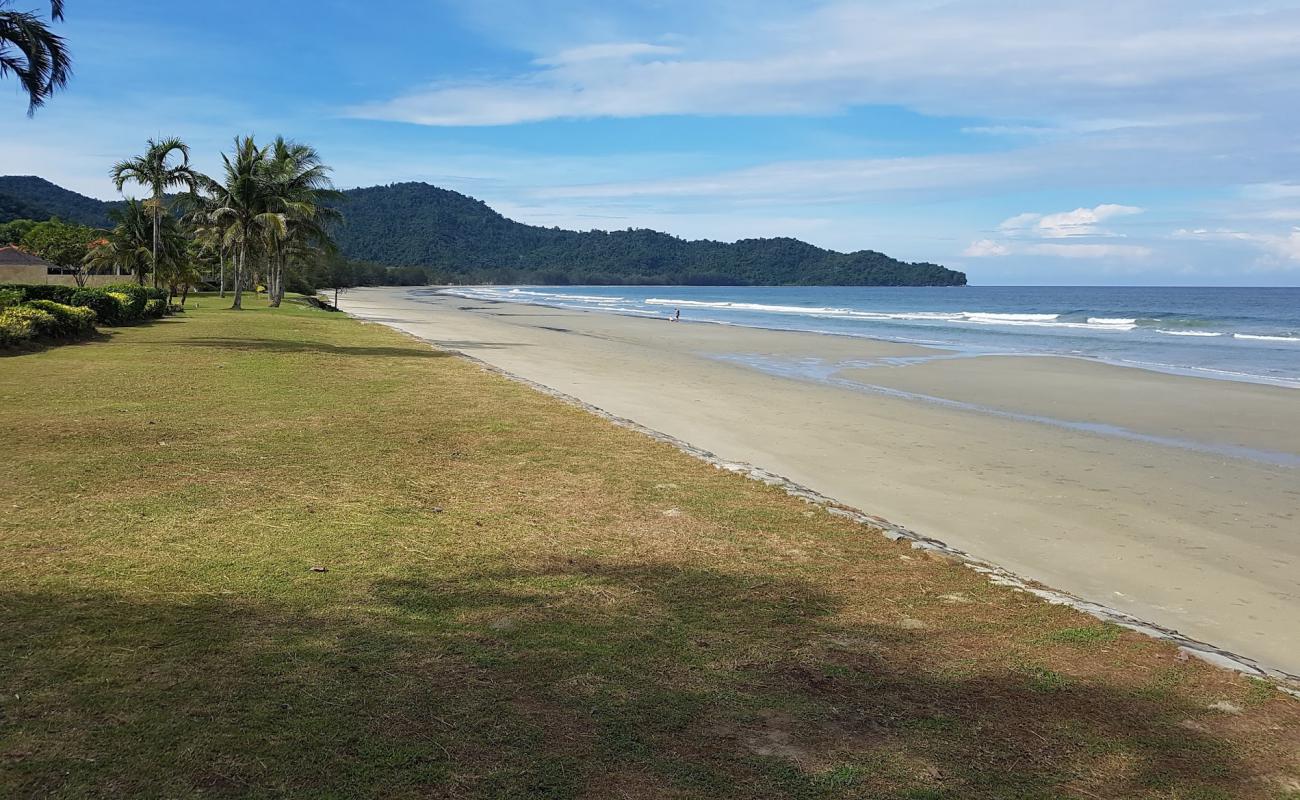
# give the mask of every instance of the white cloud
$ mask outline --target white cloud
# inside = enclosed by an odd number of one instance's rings
[[[1231,12],[1216,2],[1160,0],[1109,6],[983,2],[918,3],[887,0],[873,3],[832,2],[810,9],[800,4],[776,13],[757,10],[746,17],[746,36],[731,26],[693,32],[679,51],[667,46],[614,40],[578,42],[538,54],[534,69],[493,81],[451,80],[351,110],[355,116],[438,125],[503,125],[540,120],[678,114],[755,114],[828,113],[863,104],[900,104],[930,114],[1045,117],[1076,131],[1203,125],[1276,111],[1300,84],[1300,10],[1260,2],[1235,4]]]
[[[1000,242],[991,239],[983,239],[972,242],[961,255],[972,257],[1042,256],[1071,259],[1120,259],[1127,260],[1144,259],[1153,255],[1154,251],[1148,246],[1123,244],[1045,243]]]
[[[1044,244],[1028,245],[1016,252],[1031,255],[1037,255],[1076,259],[1144,259],[1153,255],[1153,249],[1144,245],[1092,244]]]
[[[1011,255],[1011,250],[1006,245],[991,239],[980,239],[972,242],[962,253],[963,256],[980,258],[985,257],[993,257]]]
[[[536,59],[534,63],[546,66],[559,66],[605,60],[622,60],[645,56],[665,56],[682,52],[676,47],[636,42],[610,43],[590,45],[564,50],[555,55]]]
[[[1300,263],[1300,226],[1282,234],[1262,232],[1251,232],[1223,228],[1213,229],[1181,229],[1174,232],[1171,238],[1203,241],[1244,242],[1253,246],[1274,261]]]
[[[1048,214],[1023,213],[1003,221],[998,227],[1001,232],[1009,236],[1029,236],[1043,238],[1066,238],[1084,236],[1093,237],[1118,235],[1098,227],[1100,223],[1111,218],[1140,214],[1145,210],[1139,207],[1116,204],[1104,204],[1091,208],[1077,208],[1071,211]]]

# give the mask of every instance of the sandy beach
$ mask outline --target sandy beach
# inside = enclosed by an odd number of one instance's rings
[[[727,458],[764,467],[849,505],[925,534],[1052,587],[1161,625],[1292,674],[1300,674],[1300,410],[1296,390],[1165,375],[1067,358],[1025,357],[954,358],[940,350],[864,339],[686,323],[431,295],[425,289],[353,289],[339,298],[343,310],[466,354]]]

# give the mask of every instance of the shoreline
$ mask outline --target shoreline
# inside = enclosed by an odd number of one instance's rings
[[[718,325],[759,330],[852,338],[895,344],[909,344],[945,351],[959,358],[997,357],[1052,358],[1065,358],[1158,374],[1300,390],[1300,379],[1278,377],[1204,367],[1189,366],[1076,353],[1043,351],[1011,351],[993,348],[983,349],[978,346],[903,337],[892,338],[875,333],[813,329],[683,317],[679,322],[694,324]],[[499,286],[466,286],[402,287],[414,290],[429,289],[429,295],[438,294],[466,301],[555,308],[568,311],[611,314],[636,319],[670,319],[656,312],[624,309],[584,307],[579,305],[547,302],[540,298],[533,300],[514,300],[499,298],[488,298],[456,293],[457,289],[495,289]],[[1241,339],[1268,339],[1275,338],[1234,334],[1212,334]],[[660,305],[671,306],[673,300],[655,301]],[[537,286],[510,287],[513,288],[557,288]],[[1187,336],[1199,334],[1176,334]]]
[[[340,304],[353,315],[384,323],[734,464],[757,465],[766,474],[808,488],[839,505],[868,510],[908,531],[926,531],[915,540],[935,542],[986,566],[993,563],[1029,582],[1055,587],[1077,607],[1107,608],[1117,620],[1148,621],[1167,638],[1175,630],[1212,658],[1239,652],[1248,672],[1296,677],[1294,642],[1288,639],[1284,620],[1295,611],[1294,581],[1288,577],[1295,549],[1276,536],[1251,541],[1233,529],[1232,515],[1222,509],[1247,501],[1245,506],[1269,507],[1262,515],[1287,512],[1276,492],[1295,473],[1290,468],[1242,463],[1230,486],[1216,485],[1221,458],[1192,453],[1172,457],[1159,445],[1126,443],[1082,431],[1046,435],[1032,422],[983,419],[977,412],[921,408],[904,400],[849,398],[848,391],[762,375],[746,367],[704,363],[695,351],[731,342],[766,350],[785,358],[807,357],[809,350],[837,349],[878,360],[905,360],[936,352],[932,348],[810,333],[786,333],[739,326],[643,326],[634,318],[518,303],[457,307],[465,298],[426,295],[419,301],[404,296],[406,290],[356,290]],[[735,385],[766,392],[780,402],[738,403],[746,408],[728,413]],[[1203,394],[1256,385],[1185,378],[1175,392],[1192,387]],[[1097,481],[1090,463],[1106,464],[1099,451],[1113,451],[1116,475]],[[1014,442],[1024,451],[1006,464],[996,453],[1000,443]],[[1154,486],[1141,462],[1158,461],[1167,472]],[[828,410],[828,432],[808,423],[808,411]],[[1284,391],[1233,393],[1263,402]],[[1153,571],[1170,573],[1167,585],[1147,586]],[[656,388],[658,375],[680,373],[676,382]],[[930,360],[935,371],[969,359]],[[1258,529],[1260,520],[1242,518],[1234,527]],[[862,425],[859,418],[865,410],[882,425]],[[601,358],[620,362],[617,369],[601,371]],[[796,425],[814,442],[782,429]],[[877,486],[854,477],[878,476]],[[895,441],[882,444],[877,438],[889,433]],[[1174,489],[1160,485],[1176,474]],[[1035,471],[1061,473],[1054,480]],[[919,446],[929,457],[916,462]]]

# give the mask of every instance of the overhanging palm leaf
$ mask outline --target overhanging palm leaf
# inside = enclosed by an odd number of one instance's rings
[[[29,12],[7,10],[11,3],[7,0],[0,0],[0,78],[13,72],[29,99],[28,117],[57,91],[65,87],[71,74],[71,58],[66,48],[64,39],[51,31],[43,19]],[[61,20],[63,16],[63,0],[52,0],[51,5],[51,19]]]

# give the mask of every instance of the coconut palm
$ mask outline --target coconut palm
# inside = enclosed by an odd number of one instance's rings
[[[120,191],[129,180],[146,187],[151,191],[150,207],[153,221],[153,238],[151,252],[156,265],[158,259],[161,240],[164,195],[167,189],[185,186],[193,191],[200,176],[189,165],[189,148],[181,139],[172,137],[148,141],[148,148],[144,154],[117,163],[110,172],[116,188]],[[180,164],[173,164],[169,161],[173,153],[180,153]]]
[[[219,297],[225,298],[226,284],[226,264],[227,248],[222,239],[222,227],[212,219],[218,205],[213,180],[204,175],[200,175],[195,185],[197,190],[181,195],[178,203],[183,212],[181,220],[199,250],[199,260],[206,262],[209,256],[216,255],[219,267]]]
[[[32,115],[56,91],[65,87],[71,72],[71,59],[66,49],[64,39],[51,31],[44,20],[32,13],[10,10],[11,0],[0,0],[0,77],[13,73],[18,79],[29,100],[28,117]],[[63,0],[51,0],[51,20],[61,21],[63,17]]]
[[[145,273],[153,268],[155,276],[166,272],[170,266],[183,260],[186,246],[185,238],[175,221],[169,217],[163,221],[159,238],[159,259],[153,256],[154,235],[151,212],[146,203],[129,199],[124,207],[109,212],[115,224],[109,234],[88,252],[84,263],[93,271],[100,272],[111,270],[119,273],[136,274],[139,283],[143,286]]]
[[[222,244],[234,254],[234,297],[231,309],[241,309],[244,278],[248,272],[250,255],[256,259],[258,247],[269,240],[283,236],[287,233],[284,215],[271,209],[272,197],[267,178],[269,155],[269,147],[258,147],[252,136],[236,137],[234,154],[222,154],[224,173],[221,182],[213,181],[204,187],[212,195],[216,206],[209,217],[220,228]]]
[[[289,251],[302,252],[307,248],[333,250],[333,244],[326,227],[329,222],[342,219],[337,210],[325,205],[324,201],[340,199],[343,195],[335,190],[329,177],[330,168],[324,165],[318,152],[311,146],[277,137],[270,149],[270,159],[265,165],[264,179],[268,195],[268,208],[283,217],[283,233],[275,233],[267,242],[270,259],[268,274],[268,285],[271,307],[277,307],[283,299],[285,270]]]

